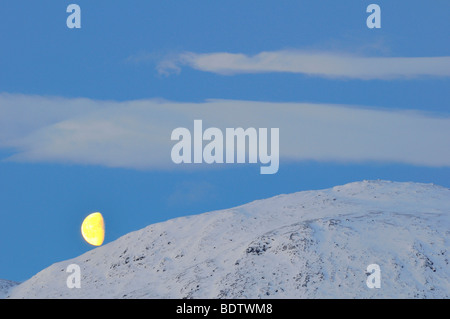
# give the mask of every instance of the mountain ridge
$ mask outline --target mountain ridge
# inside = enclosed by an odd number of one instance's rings
[[[127,234],[112,242],[72,259],[53,264],[9,291],[9,298],[448,298],[450,291],[448,256],[450,220],[450,189],[432,184],[404,183],[385,181],[361,181],[322,190],[307,191],[280,195],[228,209],[168,220]],[[366,267],[374,263],[381,265],[381,289],[369,289],[366,285]],[[65,283],[69,274],[65,271],[70,264],[78,264],[81,270],[81,288],[69,289]]]

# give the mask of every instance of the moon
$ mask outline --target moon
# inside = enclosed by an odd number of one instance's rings
[[[104,220],[102,214],[98,212],[96,212],[87,216],[84,220],[81,226],[81,231],[82,235],[86,242],[94,246],[101,246],[104,240],[105,235],[105,231]]]

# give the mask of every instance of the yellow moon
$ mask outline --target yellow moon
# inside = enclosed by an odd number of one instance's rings
[[[85,218],[81,226],[81,232],[84,239],[90,244],[96,246],[101,246],[104,240],[105,234],[105,229],[103,216],[98,212],[89,215]]]

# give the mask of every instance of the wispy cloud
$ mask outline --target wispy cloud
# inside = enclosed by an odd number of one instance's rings
[[[142,100],[121,102],[20,95],[0,94],[0,148],[8,148],[14,154],[6,160],[14,161],[88,164],[141,169],[170,169],[175,167],[170,158],[171,149],[174,143],[170,138],[172,130],[178,127],[193,128],[194,119],[202,119],[204,127],[217,127],[223,129],[230,127],[253,127],[280,128],[280,161],[299,161],[308,160],[338,162],[353,162],[376,161],[401,163],[428,166],[450,166],[450,118],[433,116],[415,111],[391,111],[340,105],[301,103],[276,103],[228,100],[209,100],[202,103],[185,103],[156,100]]]
[[[178,73],[184,65],[201,71],[227,75],[250,73],[263,73],[274,72],[295,73],[328,78],[343,78],[369,80],[374,79],[405,79],[426,76],[446,77],[450,76],[450,56],[434,57],[370,57],[330,52],[313,52],[290,50],[264,52],[251,56],[243,54],[221,52],[200,54],[189,52],[170,56],[160,61],[157,67],[158,71],[163,74]]]

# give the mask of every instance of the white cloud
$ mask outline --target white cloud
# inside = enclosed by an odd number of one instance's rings
[[[313,76],[332,78],[343,78],[368,80],[373,79],[382,79],[413,78],[423,76],[450,77],[450,56],[436,57],[368,57],[328,52],[312,52],[289,50],[282,51],[264,52],[251,56],[240,54],[222,52],[201,54],[189,52],[168,57],[160,62],[157,67],[158,71],[165,74],[173,72],[178,73],[184,65],[202,71],[226,75],[249,73],[263,73],[274,72],[297,73]]]
[[[299,161],[308,160],[338,162],[353,162],[376,161],[401,163],[428,166],[450,166],[450,118],[432,116],[414,111],[392,111],[337,105],[302,103],[276,103],[228,100],[211,100],[200,103],[184,103],[156,100],[144,100],[120,102],[19,95],[0,94],[0,148],[12,150],[14,154],[7,160],[33,162],[46,162],[88,164],[141,169],[170,169],[175,167],[170,158],[171,149],[174,144],[170,139],[172,130],[178,127],[192,128],[194,119],[202,119],[204,127],[217,127],[223,129],[230,127],[253,127],[280,128],[280,161]],[[187,164],[183,168],[192,168]]]

